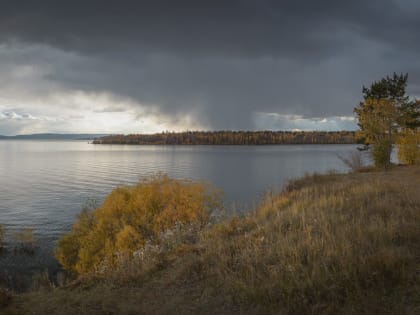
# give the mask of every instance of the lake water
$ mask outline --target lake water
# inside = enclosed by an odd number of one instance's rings
[[[8,247],[13,245],[12,234],[23,227],[33,228],[38,239],[39,249],[31,259],[11,257],[11,253],[0,255],[0,273],[18,269],[20,261],[25,271],[43,269],[54,265],[51,253],[57,239],[62,233],[69,230],[77,214],[90,197],[101,201],[113,189],[119,185],[136,183],[141,177],[160,172],[167,173],[170,177],[209,181],[224,190],[226,205],[236,204],[237,211],[245,211],[254,205],[265,191],[271,188],[279,188],[289,179],[298,177],[307,173],[334,170],[342,172],[348,170],[337,156],[345,156],[356,150],[356,145],[287,145],[265,146],[141,146],[95,145],[82,141],[68,141],[2,140],[0,144],[0,224],[4,225],[8,232]]]

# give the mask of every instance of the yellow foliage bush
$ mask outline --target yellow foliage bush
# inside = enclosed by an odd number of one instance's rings
[[[172,229],[176,224],[191,225],[202,228],[209,222],[211,212],[222,207],[220,192],[209,184],[184,180],[178,180],[172,179],[165,175],[157,175],[141,180],[137,185],[120,187],[111,192],[101,206],[93,211],[82,211],[71,231],[59,240],[55,255],[65,269],[80,274],[91,272],[99,272],[118,267],[118,258],[122,255],[130,257],[144,246],[146,242],[159,242],[159,237],[165,232]]]
[[[397,143],[398,149],[398,157],[400,161],[406,164],[411,165],[415,164],[420,162],[420,131],[412,130],[405,130],[400,136]]]

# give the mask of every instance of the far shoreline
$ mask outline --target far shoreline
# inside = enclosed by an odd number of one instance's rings
[[[166,132],[151,134],[131,134],[127,135],[119,134],[95,138],[91,144],[142,145],[233,145],[238,146],[261,145],[310,144],[358,144],[355,131],[188,131],[184,132]]]

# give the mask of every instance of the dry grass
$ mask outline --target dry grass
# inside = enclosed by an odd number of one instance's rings
[[[399,286],[410,290],[414,297],[416,291],[420,236],[418,225],[420,221],[420,174],[418,169],[415,174],[380,174],[315,176],[294,182],[283,195],[265,201],[254,215],[222,225],[219,230],[210,232],[205,246],[208,256],[204,261],[209,261],[214,257],[214,272],[219,281],[224,280],[224,291],[242,304],[248,303],[266,307],[266,311],[275,313],[281,308],[287,313],[301,314],[324,313],[386,313],[391,311],[394,305],[390,300]],[[403,303],[397,307],[402,312]]]
[[[18,250],[29,254],[33,254],[35,250],[37,241],[36,237],[35,237],[33,228],[24,228],[19,231],[15,233],[14,237],[18,244],[16,248],[16,250]]]
[[[294,181],[281,195],[266,198],[254,213],[241,217],[234,217],[213,226],[201,234],[198,242],[185,244],[157,256],[148,268],[139,267],[137,272],[117,273],[104,279],[84,278],[68,287],[18,296],[7,314],[270,314],[420,314],[419,288],[420,250],[420,167],[401,167],[389,172],[318,175]]]

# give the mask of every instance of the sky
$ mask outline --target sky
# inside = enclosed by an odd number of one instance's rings
[[[0,134],[7,135],[50,132],[61,133],[149,133],[165,131],[204,130],[353,130],[358,127],[352,110],[360,102],[362,86],[396,72],[409,74],[408,94],[414,97],[420,97],[420,2],[416,0],[355,0],[351,1],[313,0],[211,0],[95,1],[81,0],[63,1],[49,0],[37,1],[3,0],[0,12]]]

